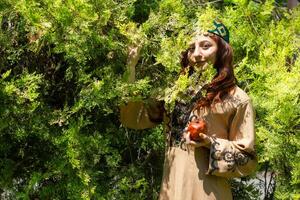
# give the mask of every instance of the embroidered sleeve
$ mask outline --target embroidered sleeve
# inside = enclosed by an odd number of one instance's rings
[[[254,115],[252,106],[250,101],[248,101],[239,105],[233,118],[230,124],[229,131],[229,140],[217,138],[211,138],[211,142],[208,174],[225,177],[239,177],[243,176],[248,175],[256,169],[257,161],[256,156],[254,150],[254,142],[255,138],[254,125]]]

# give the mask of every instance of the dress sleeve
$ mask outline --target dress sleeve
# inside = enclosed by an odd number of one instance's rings
[[[123,126],[133,129],[143,129],[152,128],[156,126],[158,124],[162,122],[163,118],[163,114],[164,110],[162,102],[151,99],[149,99],[145,101],[136,101],[128,102],[126,105],[120,106],[120,120]]]
[[[225,177],[239,177],[248,175],[255,170],[257,164],[257,160],[254,148],[255,139],[254,124],[254,114],[252,105],[250,101],[246,101],[238,106],[229,126],[229,139],[211,138],[211,143],[209,161],[209,168],[207,174]]]

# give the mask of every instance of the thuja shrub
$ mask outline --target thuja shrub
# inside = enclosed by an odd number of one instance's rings
[[[231,181],[235,199],[257,199],[258,195],[267,198],[290,199],[299,197],[300,166],[297,160],[299,152],[299,95],[300,65],[299,54],[300,12],[299,8],[289,11],[277,2],[271,1],[258,2],[241,0],[218,2],[169,0],[141,1],[131,0],[121,1],[111,0],[95,1],[75,0],[71,1],[3,0],[0,3],[0,74],[0,99],[1,103],[0,114],[0,187],[1,199],[157,199],[161,180],[164,151],[164,137],[162,125],[149,130],[137,131],[124,128],[119,121],[119,106],[131,100],[153,98],[164,100],[167,94],[173,92],[175,98],[185,87],[187,79],[178,76],[180,69],[179,58],[181,51],[185,50],[193,32],[200,29],[207,30],[213,19],[219,18],[228,26],[231,36],[231,44],[234,50],[235,73],[238,79],[238,85],[252,97],[256,112],[257,149],[259,161],[258,178],[254,176]],[[136,83],[130,83],[126,81],[128,73],[126,67],[128,48],[137,45],[142,45],[141,57],[136,67]],[[271,181],[264,180],[260,174],[267,174]],[[266,187],[262,192],[257,189],[259,183]],[[171,100],[167,105],[170,110],[175,101]],[[208,72],[208,80],[214,72]]]

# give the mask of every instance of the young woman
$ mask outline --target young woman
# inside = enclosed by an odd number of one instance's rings
[[[207,200],[211,199],[230,200],[232,196],[228,178],[244,176],[250,174],[255,169],[257,162],[254,150],[255,135],[254,130],[254,115],[251,101],[247,94],[236,85],[232,62],[232,49],[229,44],[229,31],[222,23],[214,21],[215,29],[203,34],[198,34],[186,52],[182,53],[182,73],[186,73],[197,82],[197,76],[194,72],[198,70],[204,70],[212,64],[217,73],[209,84],[197,91],[197,87],[193,87],[194,91],[187,91],[188,100],[182,101],[177,101],[173,112],[169,114],[164,112],[161,104],[154,101],[147,104],[140,102],[130,102],[125,106],[121,107],[121,121],[124,126],[137,129],[149,128],[156,125],[164,114],[164,121],[166,125],[167,143],[162,184],[160,194],[160,200]],[[203,121],[206,127],[197,133],[198,139],[192,139],[191,126]],[[206,90],[206,95],[201,97],[201,90]]]

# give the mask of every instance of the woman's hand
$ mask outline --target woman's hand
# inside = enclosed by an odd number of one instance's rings
[[[142,45],[140,44],[136,44],[138,45],[130,46],[129,49],[128,58],[127,63],[128,67],[135,67],[140,57],[140,51],[142,47]]]
[[[127,63],[128,73],[128,81],[129,83],[133,83],[135,80],[135,67],[137,64],[140,57],[140,53],[142,46],[141,44],[137,44],[139,45],[130,46],[128,50],[129,50],[128,55]]]
[[[210,148],[210,146],[211,142],[210,137],[203,133],[199,133],[200,140],[198,141],[191,140],[190,136],[190,132],[185,132],[183,133],[183,137],[184,139],[186,144],[191,144],[189,145],[193,146],[197,148],[198,147],[205,147]]]

